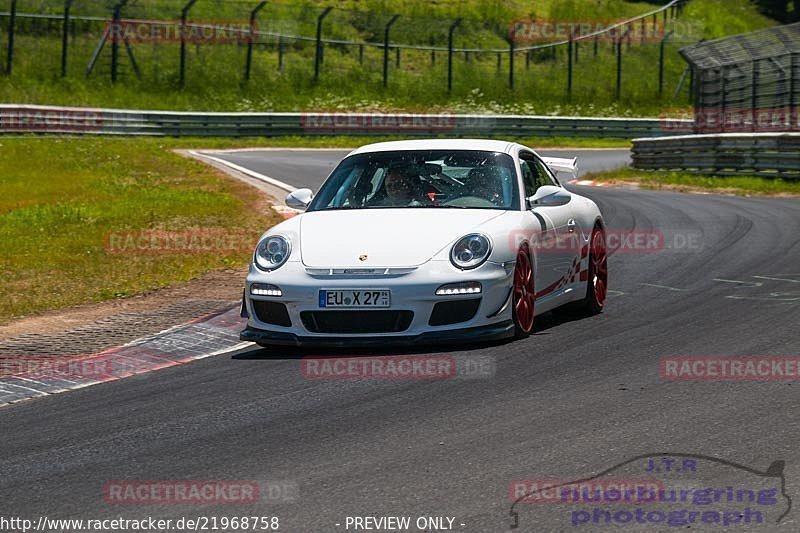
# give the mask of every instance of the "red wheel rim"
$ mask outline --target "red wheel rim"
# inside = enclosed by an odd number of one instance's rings
[[[518,253],[516,263],[514,278],[514,291],[513,302],[515,313],[516,324],[524,333],[529,333],[533,330],[535,297],[534,288],[534,278],[531,263],[526,250],[521,248]]]
[[[608,279],[607,266],[607,258],[605,238],[603,231],[598,229],[593,236],[591,254],[591,265],[592,269],[591,276],[596,302],[603,307],[607,294],[607,283]]]

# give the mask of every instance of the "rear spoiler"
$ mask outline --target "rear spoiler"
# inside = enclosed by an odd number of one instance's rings
[[[566,172],[571,174],[573,178],[577,178],[578,170],[577,157],[571,159],[543,157],[542,159],[547,166],[555,173],[560,172]]]

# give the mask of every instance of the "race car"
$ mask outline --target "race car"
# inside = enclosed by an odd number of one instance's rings
[[[454,343],[527,337],[533,330],[536,316],[567,304],[588,314],[600,313],[605,305],[608,277],[604,220],[595,202],[567,190],[557,178],[558,171],[577,175],[577,159],[544,158],[521,144],[494,140],[439,139],[386,142],[363,146],[344,157],[315,195],[307,188],[289,193],[285,204],[303,212],[269,229],[258,241],[246,280],[241,315],[249,320],[239,338],[263,345],[316,345],[346,347],[365,345]]]

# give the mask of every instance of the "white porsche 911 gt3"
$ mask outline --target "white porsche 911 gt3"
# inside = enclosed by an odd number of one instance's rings
[[[603,309],[607,288],[607,261],[603,218],[595,202],[566,190],[555,177],[558,171],[576,172],[576,160],[543,158],[520,144],[489,140],[416,140],[373,144],[355,150],[341,161],[314,196],[309,188],[295,191],[286,198],[287,205],[305,211],[268,230],[258,242],[246,281],[242,314],[249,319],[240,339],[264,345],[318,345],[341,346],[472,341],[526,336],[533,330],[534,316],[567,304],[598,314]]]

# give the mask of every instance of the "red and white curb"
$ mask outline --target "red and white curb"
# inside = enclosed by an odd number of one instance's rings
[[[291,218],[302,212],[301,210],[294,209],[289,207],[285,205],[272,205],[271,207],[277,212],[285,219]]]
[[[199,159],[206,159],[214,162],[220,165],[227,167],[264,182],[272,186],[287,192],[294,192],[297,188],[281,181],[245,167],[207,153],[189,150],[189,154]],[[283,204],[277,204],[271,206],[274,210],[280,214],[286,219],[290,218],[302,212],[303,211],[291,208]],[[226,150],[227,152],[263,150],[258,148],[254,149]]]
[[[243,166],[234,163],[207,153],[190,150],[188,153],[193,156],[200,159],[207,159],[213,161],[218,164],[231,168],[246,175],[265,182],[287,192],[293,192],[297,188],[278,180],[252,170]]]
[[[117,380],[239,350],[253,344],[240,341],[238,336],[246,321],[239,316],[240,310],[238,305],[232,309],[198,319],[134,341],[125,345],[87,356],[46,356],[8,357],[0,359],[0,406],[6,405],[37,397],[59,393]]]
[[[576,185],[594,187],[610,187],[613,185],[609,183],[590,180],[574,180],[569,183]]]

